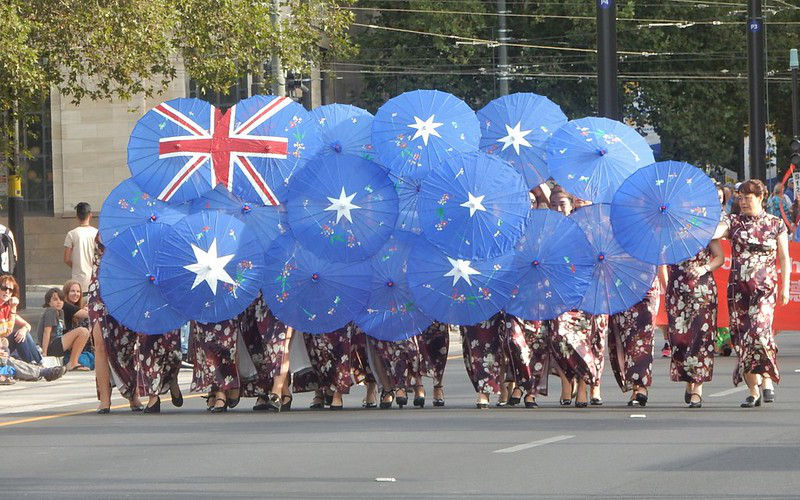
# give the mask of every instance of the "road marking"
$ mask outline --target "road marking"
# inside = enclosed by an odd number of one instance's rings
[[[573,435],[560,435],[553,437],[531,442],[493,451],[493,453],[512,453],[523,450],[544,445],[566,440],[576,437]]]
[[[396,478],[392,477],[378,477],[374,479],[377,482],[396,482]]]
[[[631,413],[630,418],[646,418],[646,414],[632,414]]]
[[[747,386],[743,385],[743,386],[732,388],[727,390],[712,394],[709,395],[709,397],[722,397],[740,392],[747,390]]]
[[[448,360],[452,360],[461,358],[464,356],[461,354],[457,355],[450,356],[446,359]]]
[[[88,408],[90,409],[85,409],[62,413],[25,418],[4,422],[0,422],[0,427],[4,427],[53,419],[90,413],[94,413],[97,408]],[[129,403],[127,403],[110,406],[111,409],[116,409],[129,408]],[[201,394],[185,395],[183,399],[188,399],[201,397]]]

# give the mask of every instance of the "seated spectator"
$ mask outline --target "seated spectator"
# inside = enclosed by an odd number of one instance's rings
[[[65,298],[64,303],[64,315],[65,325],[68,330],[79,327],[89,328],[88,307],[84,302],[83,292],[81,288],[81,284],[75,280],[68,280],[64,285],[62,291]]]
[[[40,320],[38,328],[41,332],[43,355],[62,356],[67,352],[71,353],[67,365],[68,370],[88,371],[89,368],[79,364],[78,359],[90,336],[88,328],[80,327],[65,331],[64,309],[64,296],[59,288],[51,288],[45,295],[45,309]]]
[[[15,383],[15,379],[25,381],[37,381],[43,378],[47,381],[52,381],[62,377],[67,370],[65,366],[59,366],[48,368],[44,368],[39,365],[31,364],[15,358],[11,356],[9,352],[7,339],[0,339],[0,385],[10,385]],[[9,374],[13,371],[13,376]]]
[[[41,364],[42,357],[33,338],[30,334],[31,326],[22,317],[18,315],[16,310],[19,303],[19,287],[13,276],[4,273],[0,278],[0,338],[7,338],[9,353],[16,353],[17,358],[30,363]]]

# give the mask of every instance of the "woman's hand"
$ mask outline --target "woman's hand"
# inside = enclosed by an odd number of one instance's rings
[[[780,306],[784,306],[788,304],[790,299],[790,294],[788,289],[786,288],[782,288],[780,293],[779,296],[779,304]]]
[[[13,295],[9,301],[9,302],[12,308],[16,308],[19,304],[19,300],[17,297],[13,297]]]
[[[16,342],[20,343],[24,341],[26,336],[28,332],[26,329],[20,328],[14,333],[14,337],[16,341]]]

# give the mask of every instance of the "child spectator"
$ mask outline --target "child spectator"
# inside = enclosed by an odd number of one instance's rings
[[[44,311],[37,327],[41,332],[43,355],[61,356],[69,351],[70,357],[67,366],[68,370],[88,371],[89,368],[79,364],[77,360],[89,338],[89,330],[84,327],[78,327],[65,332],[64,305],[64,296],[59,288],[51,288],[45,295]],[[73,317],[77,314],[74,310],[74,306],[70,305],[73,310]]]

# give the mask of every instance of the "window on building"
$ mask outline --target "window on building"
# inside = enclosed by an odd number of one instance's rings
[[[32,157],[27,160],[23,180],[23,193],[26,204],[26,213],[41,215],[53,215],[53,179],[50,101],[49,97],[38,106],[27,113],[24,120],[25,132],[22,136],[23,142],[22,147],[30,153]]]

